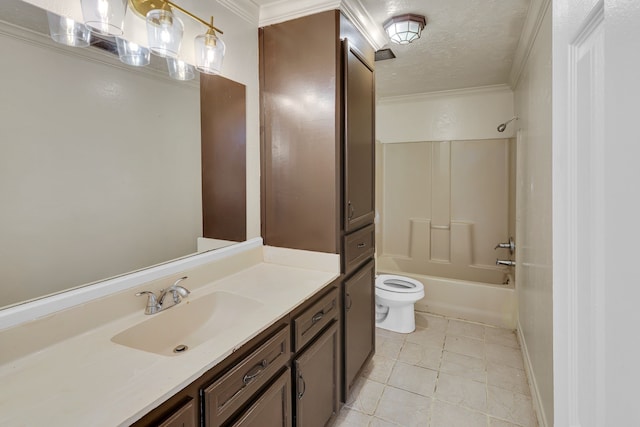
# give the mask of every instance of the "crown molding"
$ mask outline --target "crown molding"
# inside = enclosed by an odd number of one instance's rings
[[[512,67],[510,71],[509,80],[512,88],[516,88],[529,57],[545,16],[551,5],[551,0],[532,0],[525,21],[522,34],[517,46]]]
[[[387,38],[382,29],[381,24],[376,22],[362,4],[360,0],[281,0],[276,2],[267,4],[259,8],[259,26],[261,27],[278,23],[329,10],[334,10],[339,9],[354,25],[363,35],[371,46],[377,51],[388,42]],[[224,0],[217,0],[222,3]]]
[[[382,28],[382,23],[377,23],[371,16],[362,4],[360,0],[342,0],[341,5],[341,10],[345,15],[363,35],[374,49],[374,50],[378,50],[388,43],[388,39],[386,34]]]
[[[260,11],[259,26],[262,27],[302,17],[329,10],[339,9],[341,4],[341,0],[298,0],[294,1],[288,0],[281,0],[276,2],[267,4],[260,7]]]
[[[384,97],[377,99],[377,104],[398,104],[415,102],[419,102],[432,99],[447,97],[494,93],[514,93],[508,84],[498,84],[496,85],[492,85],[459,89],[436,91],[416,94]]]
[[[257,25],[259,21],[260,13],[260,7],[254,3],[250,0],[217,0],[217,2],[248,22]]]

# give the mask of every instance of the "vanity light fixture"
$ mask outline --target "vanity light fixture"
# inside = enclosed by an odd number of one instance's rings
[[[128,65],[135,66],[144,66],[150,64],[150,50],[137,44],[122,38],[116,37],[116,43],[120,61]]]
[[[104,36],[119,36],[123,35],[123,23],[126,12],[128,0],[81,0],[81,5],[83,16],[85,23],[90,30]]]
[[[64,45],[75,47],[87,47],[90,43],[90,32],[86,25],[75,21],[69,18],[57,15],[51,12],[47,12],[50,35],[53,40]]]
[[[195,53],[195,66],[200,72],[208,74],[220,74],[226,49],[225,43],[217,36],[224,33],[214,25],[212,16],[209,23],[169,0],[81,0],[82,11],[86,26],[92,31],[104,36],[114,36],[118,37],[123,35],[123,24],[127,6],[129,2],[135,13],[146,20],[148,47],[151,52],[162,57],[178,59],[183,35],[183,23],[174,13],[174,9],[179,11],[207,27],[206,33],[197,36],[194,41]],[[173,76],[185,76],[180,80],[188,80],[193,70],[181,74],[169,73]],[[143,65],[144,57],[138,57],[132,65]],[[120,59],[125,63],[132,58],[120,55]],[[119,42],[119,52],[121,46],[126,51],[126,43]],[[169,67],[177,63],[168,62]]]
[[[208,74],[220,74],[226,48],[224,42],[216,35],[224,33],[213,25],[213,15],[209,22],[205,21],[183,8],[169,0],[130,0],[132,7],[137,14],[146,18],[149,42],[149,46],[153,53],[170,58],[177,58],[179,47],[182,37],[182,22],[175,17],[172,10],[176,9],[207,27],[206,33],[196,37],[194,42],[196,67],[200,72]]]
[[[395,16],[390,18],[383,23],[383,26],[388,35],[393,42],[399,44],[408,44],[420,38],[422,31],[426,25],[426,19],[423,15],[409,14]]]
[[[169,72],[170,77],[174,79],[184,81],[188,80],[192,80],[195,76],[193,66],[178,59],[174,58],[167,58],[167,64]]]

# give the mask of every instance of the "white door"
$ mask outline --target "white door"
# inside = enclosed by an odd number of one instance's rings
[[[553,4],[553,147],[554,355],[554,426],[640,426],[640,399],[637,391],[640,381],[640,151],[640,0],[556,0]]]

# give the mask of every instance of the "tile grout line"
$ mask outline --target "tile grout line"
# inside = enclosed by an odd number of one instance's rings
[[[434,384],[430,399],[429,412],[427,420],[430,427],[439,427],[433,425],[436,406],[436,400],[470,412],[483,415],[487,426],[489,426],[492,419],[499,420],[521,426],[522,425],[498,416],[489,415],[489,389],[488,372],[489,360],[487,356],[487,345],[494,344],[503,347],[517,349],[510,345],[505,345],[497,338],[498,342],[489,343],[488,328],[499,329],[489,325],[484,325],[457,319],[449,319],[443,316],[429,316],[435,318],[440,318],[446,321],[444,328],[437,327],[432,330],[436,333],[442,333],[443,339],[438,347],[439,351],[437,362],[431,366],[437,366]],[[448,337],[460,337],[479,341],[483,347],[482,360],[484,383],[484,389],[486,405],[483,411],[457,403],[449,402],[436,397],[442,372],[455,377],[480,382],[470,377],[460,376],[455,374],[442,371],[446,351],[452,354],[472,358],[476,357],[463,353],[459,353],[445,349]],[[422,366],[415,363],[401,360],[400,356],[408,344],[414,344],[421,348],[425,347],[421,341],[408,341],[406,337],[411,334],[404,336],[398,341],[394,335],[386,335],[380,334],[380,338],[387,342],[400,341],[396,352],[392,351],[390,359],[392,363],[388,374],[384,378],[382,393],[376,398],[374,408],[371,415],[364,413],[369,419],[369,426],[378,418],[375,414],[382,400],[382,396],[388,387],[423,396],[418,392],[413,392],[404,389],[400,386],[396,387],[390,384],[394,369],[401,363],[429,370],[434,370],[427,366]],[[480,338],[476,332],[470,332],[463,327],[457,327],[449,331],[452,320],[457,322],[483,326]],[[503,387],[499,385],[495,387],[515,395],[529,396],[519,391],[511,389],[508,384]],[[499,337],[499,334],[491,334],[492,337]],[[380,419],[395,424],[392,420]],[[466,367],[463,360],[461,367]],[[516,367],[512,368],[516,370],[523,370]],[[430,329],[428,326],[420,329]]]

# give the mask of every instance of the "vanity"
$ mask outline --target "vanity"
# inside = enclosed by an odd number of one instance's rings
[[[69,99],[59,82],[73,75],[75,85],[93,87],[109,102],[68,102],[79,109],[50,108],[42,117],[63,112],[54,122],[62,131],[55,144],[48,143],[51,130],[31,124],[33,114],[8,119],[24,153],[13,150],[34,169],[15,168],[18,176],[3,182],[20,182],[30,176],[33,189],[44,189],[42,198],[20,186],[6,206],[18,207],[17,201],[53,200],[60,209],[59,219],[50,204],[21,206],[12,217],[29,219],[34,212],[47,213],[31,223],[18,226],[2,221],[11,230],[27,230],[5,246],[27,255],[26,261],[3,256],[5,303],[19,306],[34,298],[32,308],[7,324],[0,312],[0,425],[94,426],[139,425],[186,426],[322,426],[330,424],[375,348],[374,318],[373,133],[373,52],[346,17],[336,10],[260,30],[260,46],[291,59],[308,50],[324,70],[307,77],[305,85],[319,94],[305,115],[306,125],[323,124],[312,139],[305,130],[287,149],[297,160],[279,163],[277,139],[272,133],[260,143],[266,158],[261,157],[261,221],[248,217],[247,201],[256,200],[257,176],[246,182],[246,152],[257,154],[258,108],[248,117],[245,101],[258,98],[258,67],[245,66],[252,51],[238,53],[235,73],[247,86],[218,77],[182,87],[171,86],[153,71],[131,73],[104,52],[88,52],[88,58],[66,48],[53,49],[46,37],[10,25],[6,42],[26,57],[52,64],[63,61],[53,55],[59,50],[74,63],[44,70],[59,75],[46,86],[48,99]],[[190,291],[177,306],[145,315],[146,299],[137,293],[158,292],[186,276],[179,284]],[[301,48],[279,39],[279,28],[309,28],[309,23],[331,34],[320,38],[323,56],[306,48],[306,38],[294,37]],[[261,238],[185,258],[200,235],[229,244],[258,233],[246,231],[246,225],[262,225]],[[262,79],[290,81],[289,68],[283,60],[278,68],[263,61],[273,56],[261,51]],[[5,99],[20,99],[30,107],[44,105],[41,84],[28,102],[25,91],[36,78],[28,78]],[[110,121],[130,130],[127,139],[90,131]],[[265,96],[260,100],[261,120],[278,122],[279,113]],[[255,28],[238,17],[229,17],[229,27],[254,38]],[[81,154],[68,155],[69,129],[76,129],[74,140]],[[154,96],[170,92],[173,120],[167,120],[165,101]],[[65,189],[68,200],[54,194],[42,182]],[[139,269],[171,260],[167,270]],[[138,214],[120,224],[111,221],[125,216],[125,210]],[[43,288],[19,295],[31,282]],[[146,126],[139,126],[139,111],[147,112]],[[46,242],[39,226],[55,232]],[[123,158],[128,169],[105,161]],[[124,260],[126,265],[106,266],[110,259]],[[79,215],[82,210],[105,214],[99,217]],[[127,94],[124,101],[110,102],[112,95]],[[290,86],[291,99],[300,99],[300,91]],[[72,247],[70,239],[79,241],[72,254],[62,253]],[[302,128],[297,117],[287,131]],[[91,170],[102,172],[94,181],[88,177]],[[26,70],[14,68],[16,82]],[[168,241],[167,231],[184,243]],[[116,187],[126,190],[123,195],[111,194]],[[77,82],[80,76],[90,79],[85,86]],[[70,264],[51,260],[57,254]],[[8,9],[23,2],[8,0]],[[69,226],[85,223],[79,232]],[[158,163],[161,150],[167,163]],[[141,166],[154,166],[154,175]],[[306,31],[307,38],[322,32]],[[42,157],[32,162],[32,152]],[[132,184],[139,174],[142,184]],[[343,116],[346,137],[342,141]],[[178,238],[179,225],[186,229]],[[89,203],[89,193],[98,197]]]
[[[250,241],[233,248],[232,254],[180,273],[188,278],[180,283],[192,292],[176,306],[152,315],[144,315],[146,301],[134,295],[138,292],[165,288],[176,280],[163,278],[38,319],[0,332],[0,382],[0,425],[151,425],[174,426],[220,425],[255,426],[325,425],[339,410],[340,386],[340,336],[339,255],[268,247]],[[215,319],[200,316],[205,305]],[[48,345],[36,344],[45,336],[51,337]],[[185,351],[172,352],[179,345],[188,346]],[[141,331],[153,337],[134,338]]]

